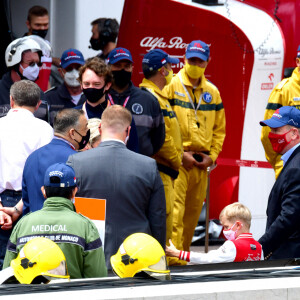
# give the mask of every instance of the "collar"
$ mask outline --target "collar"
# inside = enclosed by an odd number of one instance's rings
[[[12,108],[8,111],[7,116],[16,114],[16,113],[20,114],[21,113],[25,115],[26,113],[29,116],[34,117],[33,113],[27,109],[19,107],[17,108]]]
[[[253,236],[252,233],[241,233],[236,239],[236,240],[240,239],[244,239],[251,238],[252,240]]]
[[[168,98],[166,93],[165,90],[166,89],[160,90],[158,86],[150,80],[145,78],[143,78],[142,83],[138,86],[141,87],[146,88],[148,90],[155,96],[155,93],[159,95],[164,98]]]
[[[101,143],[111,141],[115,141],[121,143],[125,145],[125,144],[122,140],[111,138],[105,138],[107,139],[103,139],[102,138]]]
[[[300,143],[299,143],[290,149],[285,153],[281,156],[281,160],[283,160],[283,164],[285,164],[288,160],[297,147],[300,146]]]
[[[300,82],[300,73],[298,67],[296,67],[293,72],[292,74],[292,78],[297,82]]]
[[[59,210],[63,207],[73,211],[76,211],[75,207],[71,200],[61,197],[50,197],[52,198],[47,198],[44,203],[43,208],[53,208]]]
[[[73,144],[71,143],[67,140],[61,137],[56,136],[55,135],[53,139],[55,140],[59,140],[64,142],[70,146],[73,150],[76,150]]]
[[[131,89],[133,85],[132,82],[130,82],[128,87],[124,92],[120,93],[119,93],[115,90],[112,88],[110,88],[109,92],[111,95],[112,96],[119,97],[121,98],[126,97],[131,94]],[[115,97],[114,100],[116,101]],[[118,104],[120,103],[115,103]]]

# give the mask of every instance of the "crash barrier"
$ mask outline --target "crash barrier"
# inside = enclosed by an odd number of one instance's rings
[[[277,300],[290,299],[292,293],[294,296],[299,295],[300,287],[300,259],[291,259],[289,260],[283,260],[229,263],[200,265],[176,266],[170,268],[171,272],[171,280],[167,281],[162,281],[155,279],[142,277],[128,278],[121,279],[117,277],[72,280],[69,282],[53,281],[46,285],[21,285],[13,284],[0,286],[0,296],[5,295],[6,299],[32,299],[32,300],[44,298],[69,299],[81,299],[81,297],[89,299],[189,299],[229,299],[233,300],[240,299],[242,294],[244,299],[268,299]],[[108,275],[112,275],[111,271]]]

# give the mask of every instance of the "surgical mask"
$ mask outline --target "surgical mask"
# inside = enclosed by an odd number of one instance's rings
[[[64,75],[64,80],[67,85],[71,87],[78,87],[80,84],[78,80],[77,79],[79,76],[79,71],[75,69],[72,69],[72,71],[66,72]]]
[[[130,83],[131,79],[131,77],[132,73],[124,70],[123,68],[122,70],[114,71],[112,71],[114,79],[115,85],[121,89],[125,87]]]
[[[236,239],[236,234],[238,230],[234,231],[231,229],[236,225],[236,221],[229,230],[223,230],[223,233],[226,239],[230,241],[232,241]]]
[[[166,70],[169,72],[167,76],[165,76],[166,81],[166,85],[170,84],[171,81],[173,77],[173,70]]]
[[[205,69],[195,65],[191,65],[186,62],[185,67],[184,65],[185,70],[189,77],[193,79],[197,79],[203,76]]]
[[[98,102],[104,95],[104,87],[106,86],[103,86],[103,87],[99,89],[93,88],[87,88],[83,89],[83,92],[89,102],[94,103]]]
[[[89,141],[90,135],[90,128],[87,132],[85,136],[81,135],[78,131],[74,129],[78,135],[79,134],[82,138],[80,142],[78,142],[78,141],[74,139],[78,144],[79,146],[79,150],[82,150],[86,145]]]
[[[282,153],[284,149],[291,141],[287,141],[286,136],[292,129],[287,132],[283,134],[278,134],[270,132],[268,136],[269,139],[271,143],[273,150],[277,153],[282,154]]]
[[[90,41],[91,47],[92,49],[98,51],[96,50],[101,50],[103,49],[102,42],[101,44],[99,39],[97,39],[91,38]]]
[[[34,63],[34,66],[29,66],[25,68],[20,64],[20,66],[23,71],[23,77],[27,78],[29,80],[34,81],[38,78],[39,72],[39,68],[36,63],[35,65]]]
[[[40,38],[45,38],[48,32],[48,29],[44,30],[36,30],[32,29],[32,34],[35,35],[42,37]]]

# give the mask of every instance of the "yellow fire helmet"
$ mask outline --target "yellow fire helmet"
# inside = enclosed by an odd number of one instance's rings
[[[126,238],[115,255],[111,256],[110,261],[114,272],[121,278],[133,277],[140,272],[144,272],[150,276],[162,280],[170,280],[170,271],[167,266],[165,253],[162,247],[156,239],[149,235],[144,233],[135,233]]]
[[[12,260],[10,265],[14,271],[14,274],[18,281],[23,284],[38,283],[42,282],[47,283],[53,278],[57,278],[70,279],[67,269],[65,255],[56,243],[47,238],[41,237],[37,237],[27,242],[21,250],[18,255],[16,259]]]

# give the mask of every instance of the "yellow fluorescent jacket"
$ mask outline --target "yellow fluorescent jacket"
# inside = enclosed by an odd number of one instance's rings
[[[300,109],[300,74],[297,66],[294,70],[291,77],[284,79],[279,83],[276,86],[271,93],[268,102],[267,106],[265,111],[264,120],[271,118],[276,109],[278,109],[283,106],[294,106],[295,108]],[[274,168],[276,177],[277,178],[281,171],[283,166],[283,163],[281,159],[281,155],[273,151],[272,146],[268,138],[268,135],[271,129],[265,125],[262,129],[261,139],[265,152],[266,158]]]
[[[165,125],[165,142],[161,148],[153,157],[157,162],[167,166],[177,171],[178,171],[181,164],[183,152],[181,135],[180,130],[179,124],[175,114],[172,109],[170,104],[168,100],[167,94],[159,89],[151,80],[144,78],[140,86],[141,87],[146,89],[154,95],[157,99],[159,103],[164,117]]]
[[[184,151],[196,151],[194,152],[208,151],[211,158],[215,162],[222,148],[225,136],[225,127],[226,125],[224,107],[218,90],[213,84],[207,81],[203,74],[200,85],[194,89],[188,78],[185,69],[181,69],[179,73],[181,74],[182,80],[194,103],[194,106],[197,107],[201,95],[203,96],[199,107],[197,111],[197,115],[199,126],[198,127],[194,109],[192,106],[181,82],[178,74],[173,78],[171,83],[163,89],[169,96],[171,105],[177,116],[180,125]]]

